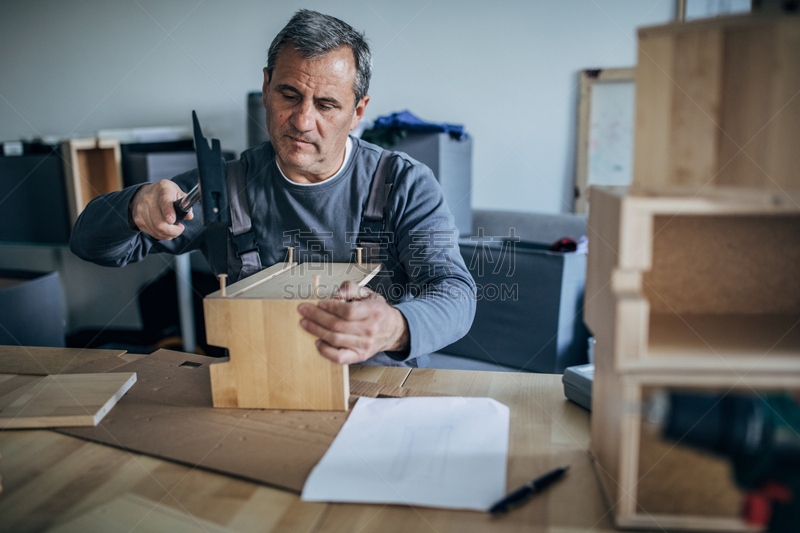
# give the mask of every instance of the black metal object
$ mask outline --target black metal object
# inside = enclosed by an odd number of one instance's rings
[[[222,156],[220,141],[212,138],[210,148],[207,141],[203,135],[195,110],[192,113],[196,155],[198,164],[199,178],[198,184],[201,194],[197,195],[195,188],[183,199],[173,202],[177,216],[176,222],[182,220],[197,201],[202,198],[204,221],[206,227],[228,227],[230,223],[230,216],[225,178],[225,161]]]

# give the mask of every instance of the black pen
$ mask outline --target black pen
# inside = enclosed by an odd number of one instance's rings
[[[532,495],[542,491],[548,486],[562,477],[565,472],[569,469],[569,466],[564,466],[556,469],[524,485],[496,503],[489,509],[489,513],[494,514],[505,513],[512,505],[520,503],[528,499]]]

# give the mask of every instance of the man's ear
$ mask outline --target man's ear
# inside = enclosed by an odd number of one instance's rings
[[[262,98],[263,104],[266,109],[267,106],[267,92],[270,79],[270,75],[266,67],[263,68],[264,79],[262,87]]]
[[[370,99],[370,95],[365,95],[358,103],[355,107],[353,117],[351,123],[350,132],[357,127],[364,115],[365,109]]]

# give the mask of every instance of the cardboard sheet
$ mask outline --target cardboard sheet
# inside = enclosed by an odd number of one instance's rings
[[[346,419],[347,412],[280,411],[251,409],[213,409],[208,364],[215,362],[214,358],[165,350],[160,350],[148,356],[112,370],[116,372],[136,372],[139,380],[95,428],[58,428],[61,433],[226,474],[293,491],[300,492],[307,477],[316,463],[322,458]]]
[[[384,503],[480,510],[485,511],[505,495],[510,415],[508,407],[490,398],[435,397],[429,398],[410,397],[395,399],[360,398],[346,423],[328,451],[312,472],[303,489],[302,500],[307,501],[370,503]]]

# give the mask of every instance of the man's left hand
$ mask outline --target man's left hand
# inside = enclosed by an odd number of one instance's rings
[[[339,364],[352,364],[364,361],[381,351],[399,351],[405,348],[409,341],[409,336],[407,322],[401,312],[392,306],[380,295],[365,287],[360,288],[351,282],[346,282],[339,290],[334,299],[321,301],[318,305],[302,304],[297,309],[304,318],[299,322],[305,330],[319,338],[316,342],[317,349],[321,355]]]

